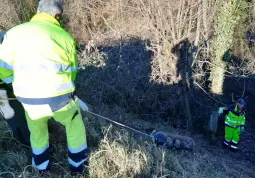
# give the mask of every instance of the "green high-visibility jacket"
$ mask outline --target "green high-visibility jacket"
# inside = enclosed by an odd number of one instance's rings
[[[10,69],[6,66],[4,65],[3,60],[2,62],[0,58],[0,61],[0,84],[3,83],[8,83],[8,84],[12,82],[12,77],[13,73],[12,69]],[[6,33],[6,31],[1,31],[0,34],[0,46],[3,40],[3,38]]]
[[[0,77],[3,78],[13,77],[12,81],[14,92],[17,97],[28,99],[49,98],[64,95],[72,92],[75,90],[74,81],[76,77],[77,69],[77,64],[76,43],[73,37],[61,27],[58,21],[50,15],[45,13],[35,14],[31,21],[17,26],[11,29],[5,34],[3,42],[0,47]]]
[[[244,126],[245,124],[245,119],[244,110],[240,111],[238,111],[238,106],[236,105],[230,105],[227,110],[227,114],[225,120],[225,125],[226,125],[230,127],[237,128],[241,126]]]

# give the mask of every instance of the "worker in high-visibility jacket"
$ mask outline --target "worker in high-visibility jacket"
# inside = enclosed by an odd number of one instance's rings
[[[73,37],[60,26],[61,15],[63,10],[59,0],[40,0],[37,9],[37,14],[27,23],[21,24],[9,30],[6,34],[3,42],[0,48],[0,58],[2,61],[1,66],[13,70],[13,88],[17,99],[21,102],[25,109],[28,126],[31,133],[30,138],[32,150],[32,165],[42,172],[49,169],[49,137],[47,123],[49,118],[53,118],[65,126],[67,138],[68,150],[68,161],[72,173],[79,173],[83,172],[88,155],[85,128],[80,111],[78,100],[74,95],[75,88],[74,81],[76,77],[77,69],[77,64],[76,43]],[[4,70],[0,70],[0,75],[8,77],[9,73]]]
[[[219,115],[223,113],[226,114],[225,121],[225,136],[224,145],[227,146],[233,150],[237,150],[238,149],[238,145],[240,138],[240,132],[242,132],[244,131],[245,119],[245,114],[244,109],[245,101],[242,99],[238,99],[236,103],[237,104],[233,104],[227,107],[220,107],[218,111]]]

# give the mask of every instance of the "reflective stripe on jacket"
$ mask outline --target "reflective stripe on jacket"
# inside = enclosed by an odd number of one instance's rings
[[[226,115],[225,122],[226,125],[231,127],[236,128],[240,126],[243,126],[245,123],[245,118],[244,113],[240,112],[238,112],[238,106],[236,105],[232,105],[228,107],[228,114]]]
[[[6,34],[3,42],[0,48],[0,59],[2,59],[1,66],[7,70],[13,69],[13,88],[16,96],[18,97],[30,99],[45,98],[49,98],[64,95],[72,92],[75,90],[74,81],[76,77],[77,67],[76,43],[73,37],[61,27],[58,21],[53,17],[45,13],[35,14],[31,21],[17,26],[9,30]],[[6,75],[2,69],[0,72],[0,76],[11,77]]]
[[[12,83],[13,79],[13,70],[12,66],[11,66],[5,62],[0,59],[0,78],[3,82],[8,84],[11,83]],[[1,31],[0,34],[0,46],[2,42],[5,34],[6,34],[7,31]]]

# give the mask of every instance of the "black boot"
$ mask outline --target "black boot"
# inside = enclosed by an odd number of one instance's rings
[[[50,165],[48,165],[48,167],[44,170],[39,170],[40,175],[42,175],[47,174],[50,169]]]
[[[75,167],[71,165],[69,165],[70,167],[72,177],[73,176],[78,175],[82,175],[88,165],[88,161],[85,161],[84,163],[77,167]]]
[[[78,175],[82,175],[84,169],[84,165],[83,164],[77,167],[71,166],[70,164],[71,175],[73,176]]]
[[[230,145],[229,149],[233,152],[238,152],[238,148],[232,148]]]
[[[229,148],[229,145],[226,145],[223,141],[222,146],[225,148]]]

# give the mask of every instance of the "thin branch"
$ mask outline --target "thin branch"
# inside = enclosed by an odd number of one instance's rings
[[[194,44],[196,46],[198,46],[199,41],[200,37],[200,33],[201,21],[201,11],[202,11],[201,7],[202,9],[201,4],[201,0],[199,4],[198,2],[198,8],[197,19],[197,23],[196,36]]]
[[[230,74],[233,75],[235,74],[233,73],[228,71],[222,67],[212,63],[208,61],[199,61],[197,62],[207,63],[211,65],[215,65],[213,66],[219,67],[225,71],[225,72]]]
[[[14,173],[10,172],[2,172],[1,174],[0,172],[0,176],[6,174],[10,174],[15,178],[16,177]]]
[[[237,15],[236,14],[241,4],[242,0],[240,0],[236,8],[235,9],[234,13],[233,14],[233,15]]]
[[[225,106],[227,105],[223,103],[222,102],[217,100],[213,97],[209,95],[209,93],[204,90],[206,89],[203,89],[203,87],[199,85],[195,80],[194,83],[194,84],[198,86],[207,96],[216,102],[221,104]]]
[[[241,98],[243,98],[243,97],[245,93],[246,88],[245,87],[246,83],[244,78],[244,88],[243,93]]]

